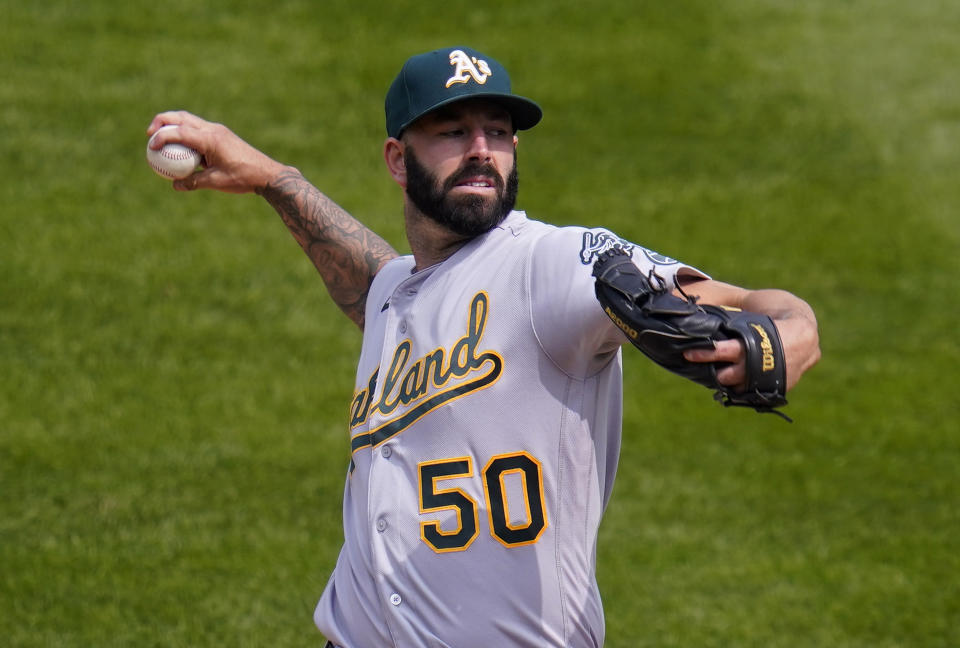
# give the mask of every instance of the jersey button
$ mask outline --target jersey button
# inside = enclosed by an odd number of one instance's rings
[[[376,525],[377,530],[382,533],[386,530],[387,526],[387,522],[382,518],[377,520]]]
[[[401,321],[399,324],[398,328],[400,333],[405,333],[407,330],[407,324],[405,321]]]
[[[392,605],[397,606],[401,605],[402,599],[398,593],[394,593],[390,596],[389,600]]]
[[[381,450],[381,455],[385,458],[389,458],[392,454],[392,450],[390,446],[384,446]]]

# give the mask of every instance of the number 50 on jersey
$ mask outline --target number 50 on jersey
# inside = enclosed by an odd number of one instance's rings
[[[483,481],[485,501],[491,535],[507,548],[535,543],[548,525],[544,502],[541,463],[528,454],[521,452],[494,456],[486,465],[480,475]],[[419,463],[418,468],[420,503],[420,514],[427,514],[451,510],[456,513],[457,528],[443,529],[436,520],[421,522],[421,539],[435,551],[440,553],[466,550],[479,534],[478,503],[460,488],[442,488],[440,483],[446,480],[475,477],[470,456]],[[508,496],[508,481],[519,480],[524,510],[523,515],[515,516],[519,503]]]

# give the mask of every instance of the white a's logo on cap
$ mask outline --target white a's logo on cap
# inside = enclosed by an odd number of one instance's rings
[[[449,54],[450,64],[455,67],[454,74],[447,81],[445,87],[448,88],[453,85],[459,83],[467,83],[471,78],[479,84],[484,84],[492,72],[485,60],[469,56],[461,50],[454,50]]]

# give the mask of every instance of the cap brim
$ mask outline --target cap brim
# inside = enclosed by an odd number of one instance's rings
[[[511,115],[513,126],[516,130],[524,130],[534,127],[542,118],[542,110],[537,103],[525,97],[513,94],[477,92],[448,98],[431,106],[407,122],[401,125],[397,137],[412,124],[422,117],[440,108],[451,104],[470,99],[487,99],[503,105]]]

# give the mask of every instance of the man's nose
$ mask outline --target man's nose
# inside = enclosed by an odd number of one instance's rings
[[[470,145],[468,154],[471,159],[486,160],[490,159],[490,152],[486,133],[482,129],[478,129],[471,133]]]

